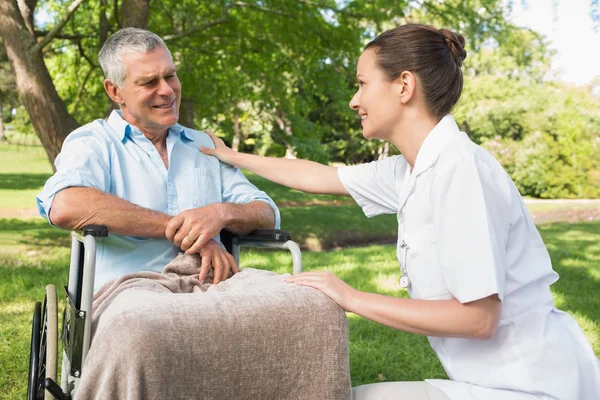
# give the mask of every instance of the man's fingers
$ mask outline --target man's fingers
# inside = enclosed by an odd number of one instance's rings
[[[203,283],[205,283],[204,282],[209,271],[211,267],[212,261],[211,257],[205,256],[206,257],[202,257],[202,262],[199,275],[199,281]]]
[[[231,271],[232,269],[233,274],[235,274],[239,272],[239,267],[235,261],[234,257],[231,254],[227,253],[227,256],[230,261]]]
[[[223,271],[223,267],[224,268],[222,264],[217,264],[216,266],[214,262],[213,265],[213,269],[214,273],[213,284],[218,284],[221,280]]]
[[[193,254],[199,252],[201,246],[196,249],[192,249],[197,245],[198,237],[199,233],[195,232],[192,227],[189,232],[181,239],[181,244],[179,247],[187,253],[185,254]],[[185,232],[182,227],[182,233],[186,233]]]
[[[184,217],[180,214],[171,219],[167,225],[165,232],[165,235],[168,240],[173,241],[174,238],[177,231],[184,221]]]
[[[212,239],[208,234],[204,232],[205,233],[200,233],[200,234],[193,244],[189,248],[188,246],[187,250],[182,247],[182,251],[184,249],[186,254],[192,254],[199,253],[202,248]]]
[[[191,232],[191,228],[188,223],[184,222],[178,229],[175,234],[172,241],[177,247],[181,247],[182,244],[187,235]],[[195,242],[191,241],[193,242],[188,244],[189,245],[193,244]]]

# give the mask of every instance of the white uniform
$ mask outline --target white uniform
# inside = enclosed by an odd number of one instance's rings
[[[460,132],[453,118],[449,114],[430,132],[419,151],[413,171],[402,155],[363,165],[339,168],[339,177],[346,188],[368,217],[396,212],[399,224],[397,257],[410,281],[409,292],[412,298],[435,300],[456,298],[461,304],[497,294],[502,302],[500,323],[495,336],[489,340],[429,337],[430,344],[440,359],[450,380],[427,380],[454,400],[519,400],[524,399],[600,400],[600,367],[591,347],[579,326],[571,316],[555,308],[549,286],[559,278],[553,270],[549,255],[516,187],[498,162],[485,150],[471,141],[465,133]]]

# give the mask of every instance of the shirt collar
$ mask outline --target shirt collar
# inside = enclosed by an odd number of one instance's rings
[[[412,173],[416,176],[424,172],[432,166],[448,143],[456,134],[461,133],[453,117],[448,114],[435,126],[425,139],[418,153]]]
[[[112,129],[120,141],[123,142],[127,136],[131,134],[131,125],[126,121],[122,117],[122,112],[119,110],[113,110],[110,115],[107,121],[108,124]],[[192,140],[186,130],[186,128],[177,123],[169,128],[169,133],[172,133],[187,141]]]

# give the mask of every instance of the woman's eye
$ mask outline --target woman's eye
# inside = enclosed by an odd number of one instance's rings
[[[365,82],[361,81],[356,82],[358,83],[358,85],[362,87],[364,84],[364,83]]]

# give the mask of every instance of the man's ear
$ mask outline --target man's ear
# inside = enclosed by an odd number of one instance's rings
[[[121,95],[120,89],[110,80],[109,79],[105,79],[103,83],[104,83],[104,87],[108,95],[111,99],[114,102],[119,105],[123,105],[123,99]]]
[[[404,104],[408,103],[413,97],[415,93],[417,81],[415,76],[412,72],[408,71],[403,71],[400,75],[394,82],[394,83],[397,88],[397,93],[400,97],[400,101]]]

